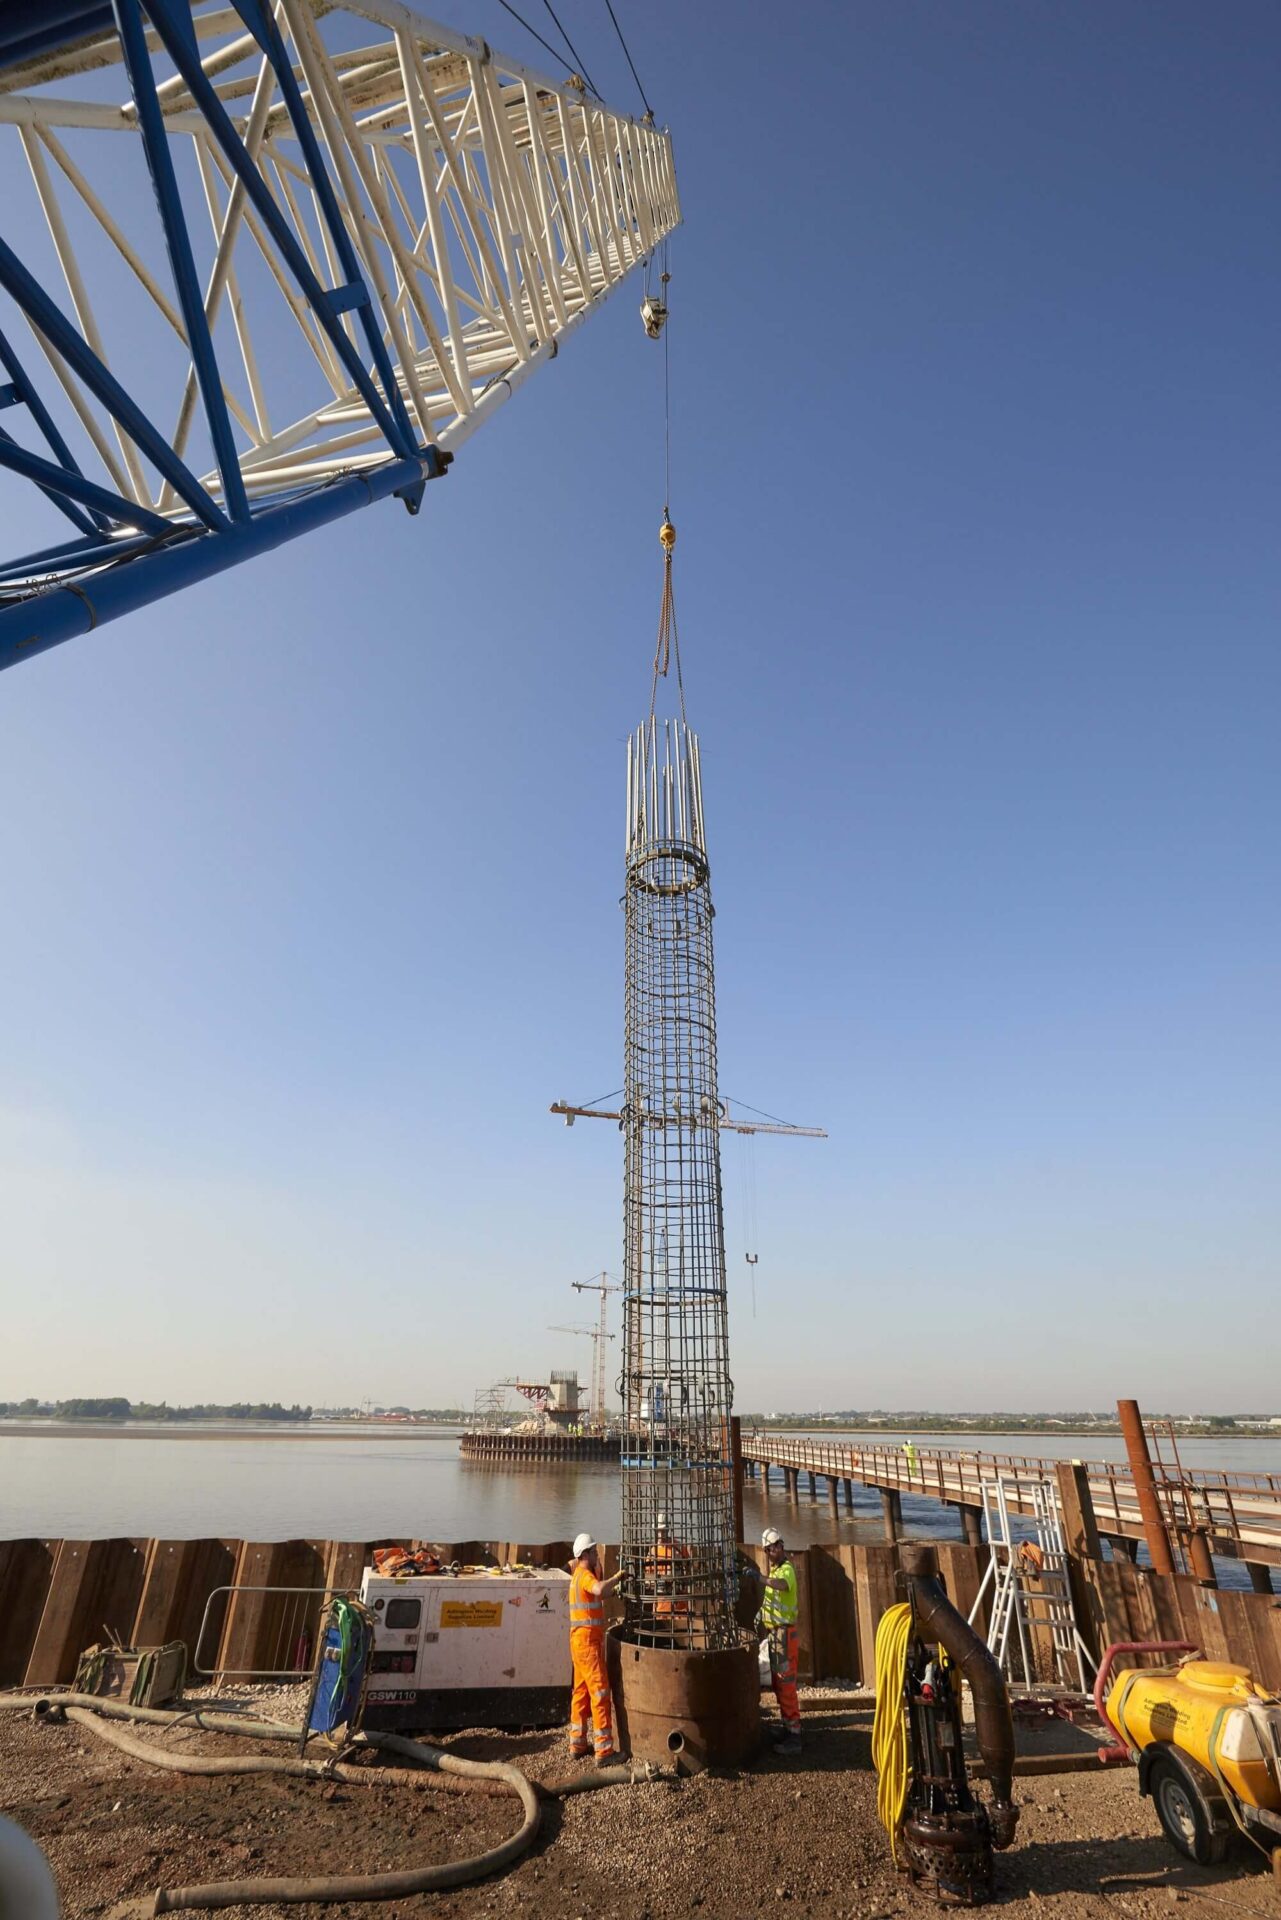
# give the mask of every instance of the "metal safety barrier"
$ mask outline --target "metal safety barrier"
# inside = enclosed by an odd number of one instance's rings
[[[192,1670],[205,1677],[220,1680],[231,1678],[277,1679],[310,1673],[313,1663],[316,1633],[325,1604],[334,1597],[355,1598],[356,1589],[349,1587],[287,1587],[232,1584],[213,1588],[206,1601],[192,1659]],[[256,1641],[265,1633],[269,1636],[269,1665],[235,1668],[218,1663],[217,1657],[234,1619],[233,1608],[242,1596],[274,1596],[279,1608],[266,1599],[252,1630]],[[212,1622],[216,1622],[216,1632],[207,1646]]]

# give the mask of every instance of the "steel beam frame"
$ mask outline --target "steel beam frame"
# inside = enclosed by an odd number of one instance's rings
[[[112,0],[113,29],[84,7],[72,43],[37,36],[19,63],[0,66],[0,137],[20,146],[55,264],[46,271],[0,234],[0,502],[21,486],[69,520],[73,535],[0,563],[0,667],[8,666],[390,494],[411,510],[469,437],[680,221],[669,135],[388,0]],[[152,196],[148,201],[120,142],[140,150]],[[27,327],[37,354],[14,346],[13,316]],[[167,258],[169,290],[147,261]],[[120,74],[128,96],[103,97]]]

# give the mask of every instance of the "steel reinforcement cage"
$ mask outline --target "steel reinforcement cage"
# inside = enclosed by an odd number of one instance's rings
[[[698,741],[682,719],[659,723],[652,718],[629,741],[626,850],[625,1233],[621,1555],[626,1634],[643,1644],[676,1648],[723,1648],[736,1644],[736,1577],[729,1437],[731,1405],[719,1126],[712,920]]]

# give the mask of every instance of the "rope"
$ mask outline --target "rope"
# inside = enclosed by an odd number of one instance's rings
[[[887,1609],[879,1621],[875,1639],[875,1678],[876,1702],[872,1737],[872,1760],[878,1776],[877,1799],[878,1816],[890,1839],[893,1858],[897,1866],[897,1840],[904,1814],[911,1777],[904,1698],[908,1641],[911,1628],[911,1608],[904,1602]]]
[[[523,16],[508,0],[499,0],[499,4],[526,29],[565,71],[574,77],[574,70],[564,58]],[[585,81],[587,76],[581,76]]]
[[[610,0],[604,0],[639,92],[647,114],[652,120],[653,112],[638,74],[625,38]]]
[[[650,718],[655,716],[658,677],[667,677],[673,658],[675,663],[681,720],[687,724],[687,720],[672,579],[672,562],[676,531],[666,515],[659,535],[664,551],[664,577],[653,671]]]
[[[665,503],[669,503],[671,495],[671,416],[670,393],[670,323],[664,325],[664,397]],[[668,242],[666,237],[663,242],[663,269],[660,279],[666,303],[666,288],[670,281],[668,253]],[[665,504],[665,519],[670,507]]]
[[[677,532],[670,518],[671,472],[670,326],[669,319],[663,329],[664,361],[664,431],[665,499],[662,524],[659,535],[664,554],[664,573],[652,683],[650,718],[655,716],[658,678],[666,678],[674,657],[681,719],[687,726],[687,719],[674,597],[672,567]],[[664,240],[662,283],[664,290],[671,277],[667,267],[667,244]]]
[[[598,98],[602,97],[589,75],[583,62],[568,34],[561,23],[551,4],[551,0],[544,0],[545,7],[577,65],[577,71],[591,92]]]

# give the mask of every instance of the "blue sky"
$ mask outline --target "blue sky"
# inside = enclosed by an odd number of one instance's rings
[[[744,1261],[743,1148],[725,1150],[734,1367],[740,1406],[1100,1407],[1133,1392],[1153,1407],[1275,1407],[1278,1203],[1277,322],[1276,9],[1262,5],[814,4],[781,36],[778,8],[660,1],[622,14],[648,94],[673,131],[686,222],[672,246],[676,579],[691,715],[702,736],[716,903],[723,1088],[832,1137],[757,1144],[756,1316]],[[572,1361],[547,1324],[589,1317],[568,1282],[620,1262],[622,1156],[613,1128],[560,1128],[545,1106],[621,1082],[623,740],[645,710],[659,585],[661,354],[642,337],[636,291],[618,296],[465,450],[415,522],[391,504],[8,673],[0,683],[0,863],[8,912],[0,964],[0,1278],[7,1331],[0,1393],[457,1402],[493,1377]],[[568,0],[561,15],[610,99],[635,101],[597,0]],[[542,60],[496,5],[435,3],[450,23]]]

